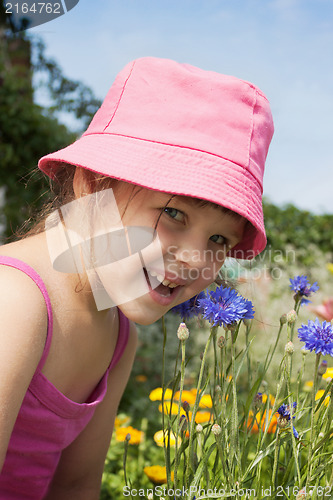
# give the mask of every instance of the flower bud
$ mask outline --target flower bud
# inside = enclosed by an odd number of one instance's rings
[[[283,314],[282,316],[281,314],[280,320],[280,324],[282,325],[286,323],[287,323],[287,314]]]
[[[292,324],[295,323],[297,318],[297,314],[295,310],[292,310],[287,313],[287,320],[288,324]]]
[[[177,331],[177,335],[179,339],[179,340],[184,341],[188,339],[189,337],[189,331],[185,324],[186,323],[180,323],[180,324]]]
[[[127,434],[126,435],[125,439],[128,443],[129,442],[131,438],[131,434],[129,433]]]
[[[304,488],[302,488],[298,493],[296,497],[296,500],[302,500],[307,498],[306,489]]]
[[[218,394],[220,394],[222,391],[221,387],[219,386],[221,385],[216,385],[215,389],[215,393]]]
[[[196,432],[198,433],[202,433],[203,429],[202,425],[201,424],[197,424],[196,427]]]
[[[250,319],[245,318],[244,317],[243,322],[248,329],[251,325],[252,323],[252,320]]]
[[[187,429],[187,417],[186,419],[185,415],[182,415],[180,419],[180,421],[179,428],[180,432],[185,432]]]
[[[225,345],[226,341],[224,336],[221,335],[218,339],[217,341],[217,345],[221,350]]]
[[[186,401],[185,401],[182,403],[182,407],[187,414],[190,409],[190,404]]]
[[[150,492],[147,497],[147,500],[153,500],[154,496],[153,497],[153,493]]]
[[[295,351],[295,349],[294,345],[290,340],[285,346],[285,353],[286,353],[291,356]]]
[[[282,429],[286,427],[287,427],[288,423],[289,423],[289,419],[285,417],[279,415],[277,419],[277,423],[278,427]]]
[[[217,424],[214,424],[211,429],[212,433],[216,436],[219,436],[220,435],[222,431],[221,427]]]
[[[253,401],[255,407],[258,408],[262,403],[262,392],[261,394],[260,392],[256,394]]]
[[[323,375],[326,373],[327,369],[327,361],[325,360],[323,360],[320,364],[318,368],[318,375],[322,376]]]

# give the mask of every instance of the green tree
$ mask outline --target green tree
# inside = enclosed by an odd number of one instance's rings
[[[61,148],[72,142],[78,134],[69,131],[56,117],[57,111],[67,111],[79,119],[84,129],[101,103],[95,98],[91,90],[81,82],[72,81],[65,77],[56,62],[45,57],[45,45],[41,40],[28,36],[25,31],[14,33],[14,19],[5,15],[2,1],[0,7],[0,187],[5,193],[5,203],[0,212],[0,222],[5,225],[5,235],[9,236],[30,216],[31,210],[38,210],[47,199],[48,188],[46,180],[36,169],[38,159],[43,155]],[[34,92],[32,86],[32,78],[42,74],[50,96],[50,107],[38,106],[34,101]]]

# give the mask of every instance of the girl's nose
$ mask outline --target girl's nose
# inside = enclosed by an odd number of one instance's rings
[[[201,243],[199,238],[195,238],[191,240],[187,238],[176,242],[170,250],[174,260],[183,265],[190,268],[194,267],[199,268],[204,268],[207,264],[207,254],[208,250],[205,244]]]

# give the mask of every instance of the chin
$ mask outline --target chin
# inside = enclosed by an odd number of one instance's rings
[[[152,324],[159,320],[166,312],[160,313],[152,310],[147,312],[147,308],[141,308],[137,306],[134,306],[129,303],[118,305],[118,307],[125,316],[131,321],[135,323],[143,326],[147,326]]]

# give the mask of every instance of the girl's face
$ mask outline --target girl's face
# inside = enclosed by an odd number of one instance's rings
[[[142,188],[133,190],[133,186],[124,182],[117,182],[113,189],[123,226],[141,226],[157,229],[162,255],[163,267],[159,258],[157,269],[152,262],[145,274],[150,291],[139,297],[119,305],[122,312],[131,320],[140,324],[151,324],[161,317],[171,308],[193,297],[203,290],[215,280],[229,250],[241,241],[246,221],[242,217],[227,213],[211,205],[198,206],[197,201],[189,197],[177,196],[169,201],[172,195]]]

